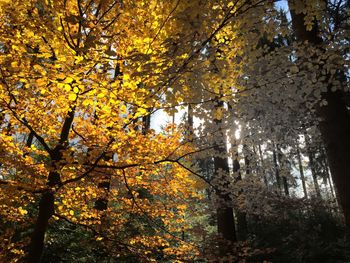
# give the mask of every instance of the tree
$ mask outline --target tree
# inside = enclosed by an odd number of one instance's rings
[[[348,175],[348,169],[349,157],[348,150],[350,146],[350,140],[348,135],[350,131],[350,117],[346,102],[343,100],[346,93],[347,79],[343,68],[337,62],[329,65],[335,67],[333,70],[325,70],[321,63],[316,63],[319,68],[319,72],[325,71],[319,81],[323,87],[320,93],[321,99],[326,102],[317,106],[316,111],[317,116],[321,119],[319,123],[320,129],[326,149],[328,158],[335,184],[339,194],[340,203],[343,209],[347,225],[350,226],[350,199],[349,195],[350,179]],[[304,47],[313,49],[313,54],[319,54],[319,56],[330,56],[332,52],[330,45],[342,37],[342,28],[338,28],[339,24],[334,24],[335,28],[334,34],[341,34],[335,39],[329,43],[324,39],[320,28],[319,17],[325,13],[325,7],[321,4],[319,8],[315,0],[306,10],[302,11],[306,4],[306,1],[289,1],[294,31],[298,41],[303,42]],[[314,57],[310,56],[309,58],[300,58],[305,63],[313,63]],[[342,1],[338,1],[339,5],[338,12],[341,7],[346,9],[346,3],[342,3]],[[342,57],[337,57],[339,63]],[[339,19],[341,14],[336,14]],[[300,70],[305,70],[302,66]],[[316,13],[313,16],[312,12]]]
[[[323,137],[330,167],[347,218],[346,170],[349,126],[348,102],[344,101],[347,88],[346,64],[347,60],[345,14],[346,4],[326,5],[317,1],[290,1],[294,31],[290,26],[285,12],[276,10],[274,1],[260,0],[173,1],[63,0],[0,1],[0,190],[1,210],[0,239],[8,246],[0,259],[4,261],[23,260],[37,262],[53,253],[61,241],[63,247],[70,229],[74,228],[77,234],[75,241],[89,238],[89,260],[97,261],[109,254],[116,260],[189,262],[198,259],[208,260],[213,256],[233,261],[249,257],[248,246],[266,235],[256,229],[261,218],[267,230],[284,226],[291,226],[293,221],[307,225],[310,213],[320,208],[313,200],[299,200],[293,176],[295,138],[319,125]],[[188,111],[187,125],[177,127],[174,123],[158,132],[152,130],[151,122],[158,122],[153,113],[163,111],[173,116],[178,109]],[[329,169],[320,152],[306,145],[315,182]],[[212,218],[210,210],[216,211],[217,230],[224,242],[214,244],[214,233],[201,226],[196,234],[197,217]],[[227,141],[228,134],[235,133],[238,119],[241,133],[240,145]],[[325,216],[317,214],[323,228],[330,221]],[[303,178],[302,153],[298,152],[300,173]],[[210,193],[210,200],[198,204],[205,192]],[[199,168],[201,160],[206,162],[206,174]],[[271,182],[277,185],[278,193],[272,191]],[[321,18],[325,6],[329,17]],[[206,253],[206,245],[217,250]],[[294,43],[293,31],[297,40],[309,43]],[[257,145],[262,168],[257,160]],[[308,190],[302,177],[305,196]],[[316,142],[316,136],[311,135],[310,142]],[[204,244],[197,244],[202,236]],[[238,156],[242,156],[242,168]]]
[[[179,64],[184,62],[183,53],[165,58],[169,50],[159,44],[169,39],[164,31],[160,32],[158,27],[168,14],[175,8],[172,1],[159,6],[153,2],[153,12],[149,13],[144,2],[93,1],[14,1],[2,4],[1,11],[1,94],[0,108],[4,117],[1,124],[1,196],[4,206],[1,212],[8,222],[25,221],[30,207],[34,208],[30,216],[35,217],[26,262],[39,262],[44,248],[44,237],[52,220],[63,220],[92,229],[98,240],[115,239],[125,226],[140,217],[137,235],[127,235],[125,242],[116,238],[123,250],[142,254],[146,257],[150,250],[160,248],[166,254],[173,254],[173,243],[179,252],[192,249],[191,245],[176,239],[177,233],[186,229],[182,216],[187,209],[186,201],[179,201],[200,197],[196,193],[195,180],[179,163],[186,160],[186,155],[190,150],[190,144],[180,142],[181,131],[167,130],[157,135],[153,132],[141,133],[138,128],[143,123],[138,119],[150,117],[150,110],[159,104],[162,92],[166,90],[164,72],[179,68],[171,65],[174,61]],[[142,224],[148,224],[157,230],[146,233]],[[24,138],[28,133],[30,140]],[[135,16],[143,19],[134,20]]]

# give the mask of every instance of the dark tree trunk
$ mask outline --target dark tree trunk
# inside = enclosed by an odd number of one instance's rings
[[[305,199],[306,198],[307,200],[308,196],[306,185],[304,173],[301,157],[301,155],[298,143],[297,144],[296,146],[297,150],[297,156],[299,168],[300,177],[302,184],[304,195]]]
[[[335,184],[339,199],[339,201],[344,213],[347,226],[350,227],[350,171],[349,173],[350,156],[349,152],[350,146],[350,119],[347,110],[338,93],[329,93],[327,96],[328,105],[319,110],[320,115],[323,117],[323,121],[320,123],[320,127],[324,142],[325,142],[329,165],[331,170],[332,177]]]
[[[322,156],[322,160],[325,174],[325,182],[326,186],[328,184],[330,189],[331,197],[334,199],[336,199],[335,190],[334,192],[333,186],[331,181],[331,177],[330,175],[328,162],[327,160],[325,151],[323,147],[321,147],[320,151]]]
[[[275,146],[273,143],[273,157],[274,169],[276,181],[278,194],[282,193],[281,192],[281,183],[279,167],[277,161],[277,156]]]
[[[237,221],[237,240],[242,240],[242,241],[247,239],[248,229],[247,218],[246,214],[242,209],[238,207],[238,209],[236,209]],[[235,176],[235,183],[236,183],[242,180],[242,178],[240,170],[240,165],[238,159],[238,152],[236,152],[233,157],[234,157],[233,162],[233,172]],[[249,161],[247,157],[245,157],[245,162],[247,174],[249,174],[249,169],[247,169],[247,166],[249,166]],[[238,194],[242,194],[242,190],[241,192],[240,190]]]
[[[191,104],[189,104],[187,110],[187,126],[188,124],[187,131],[187,140],[191,142],[192,142],[194,138],[193,139],[194,133],[194,129],[193,124],[194,126],[193,113],[193,108]]]
[[[142,117],[142,124],[143,122],[142,133],[145,134],[146,134],[149,129],[150,129],[151,121],[151,116],[149,115],[145,115],[147,116]]]
[[[233,242],[237,241],[236,236],[235,222],[232,205],[232,200],[227,192],[231,189],[216,189],[216,194],[219,200],[219,203],[217,209],[217,222],[218,232],[225,240]],[[229,169],[228,160],[225,155],[227,154],[226,137],[225,132],[222,128],[222,121],[215,119],[216,126],[219,133],[218,133],[214,147],[215,152],[214,161],[214,177],[215,181],[220,183],[224,188],[230,188],[231,183],[229,176]],[[223,108],[223,102],[217,100],[216,109]],[[221,254],[226,254],[225,249],[221,249]]]
[[[26,262],[31,263],[37,263],[41,262],[41,259],[44,248],[44,240],[46,231],[48,227],[49,220],[54,213],[54,202],[55,200],[54,193],[48,190],[42,194],[39,204],[39,211],[37,219],[35,223],[34,229],[29,246],[29,251],[27,257]],[[60,175],[54,171],[49,173],[48,180],[48,186],[52,187],[59,184],[60,180]]]
[[[262,173],[265,186],[268,187],[268,182],[267,177],[265,173],[266,171],[265,172],[265,167],[264,160],[262,152],[261,146],[259,143],[258,147],[259,155],[261,166],[262,168],[261,169]]]
[[[42,195],[40,200],[39,207],[39,213],[35,225],[31,240],[29,251],[26,262],[31,263],[37,263],[41,262],[41,259],[44,247],[44,239],[45,235],[48,225],[49,220],[54,212],[54,196],[52,192],[47,192]]]
[[[288,168],[286,166],[285,159],[283,154],[281,150],[277,144],[276,146],[277,154],[278,158],[279,168],[280,171],[286,172]],[[283,175],[282,178],[284,193],[287,196],[289,196],[289,190],[288,181],[286,175],[287,174],[281,174]]]
[[[321,199],[321,194],[319,185],[318,180],[317,170],[315,166],[314,154],[311,148],[309,139],[307,134],[305,133],[304,133],[306,148],[309,160],[309,165],[311,172],[312,177],[317,198]]]
[[[236,239],[235,223],[232,205],[230,204],[231,202],[229,195],[225,193],[226,189],[223,190],[225,191],[217,190],[216,193],[219,198],[219,202],[217,210],[217,221],[218,233],[226,240],[234,242]],[[228,176],[229,172],[229,168],[227,158],[218,157],[214,157],[214,171],[215,175],[220,182],[221,185],[222,183],[225,187],[229,187],[230,183]],[[218,146],[214,150],[221,152],[226,150],[224,147]]]
[[[98,187],[102,192],[102,195],[98,197],[98,198],[95,202],[94,207],[96,210],[103,211],[107,209],[108,205],[108,196],[110,189],[111,180],[111,176],[107,174],[108,175],[103,175],[99,178]],[[107,157],[109,158],[110,161],[111,159],[111,157]]]
[[[324,143],[331,172],[338,194],[340,204],[343,210],[347,226],[350,227],[350,171],[349,173],[350,156],[349,152],[350,146],[350,119],[349,112],[343,99],[343,93],[339,91],[335,92],[331,92],[331,84],[325,83],[328,91],[322,94],[322,99],[327,100],[327,105],[321,106],[316,109],[318,117],[321,119],[319,126]],[[318,35],[317,25],[315,25],[311,31],[307,31],[304,22],[304,14],[296,14],[292,9],[291,11],[292,21],[297,40],[302,41],[306,41],[315,46],[320,46],[323,42],[321,38]],[[301,0],[289,0],[289,4],[295,1],[303,1]]]

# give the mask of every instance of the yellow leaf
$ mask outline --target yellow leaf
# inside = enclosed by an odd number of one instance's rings
[[[69,213],[72,217],[74,215],[74,211],[72,210],[70,210]]]
[[[66,91],[70,91],[71,90],[71,86],[69,84],[65,84],[64,87],[64,88]]]
[[[28,213],[27,210],[26,210],[21,207],[19,207],[18,210],[21,215],[24,215]]]
[[[127,110],[127,108],[125,104],[122,104],[120,107],[120,113],[122,114],[126,114]]]
[[[68,100],[75,101],[77,97],[78,96],[74,93],[70,93],[68,98],[70,99]]]
[[[76,62],[77,64],[83,60],[84,60],[84,57],[82,56],[75,56]]]
[[[140,115],[145,115],[147,113],[147,109],[143,108],[138,108],[138,111]]]
[[[94,104],[92,103],[94,102],[90,99],[87,99],[82,102],[83,106],[86,106]]]
[[[15,68],[18,67],[18,62],[15,61],[11,63],[11,67]]]
[[[68,77],[65,79],[65,83],[72,83],[74,79],[70,77]]]

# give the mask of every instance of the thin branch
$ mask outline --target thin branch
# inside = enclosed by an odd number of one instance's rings
[[[46,143],[43,137],[40,136],[32,127],[25,118],[20,119],[18,115],[17,114],[7,102],[3,99],[8,108],[12,113],[15,118],[27,128],[29,129],[29,130],[41,144],[44,148],[50,155],[52,154],[52,150]]]
[[[22,184],[21,185],[14,181],[10,180],[0,180],[0,186],[7,186],[13,188],[15,188],[17,190],[23,190],[27,192],[34,193],[41,193],[47,190],[47,188],[42,188],[36,189],[26,185]]]

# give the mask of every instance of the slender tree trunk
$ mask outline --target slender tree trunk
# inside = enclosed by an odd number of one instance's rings
[[[188,129],[187,133],[188,141],[192,142],[193,141],[194,131],[194,127],[193,112],[193,108],[191,104],[189,104],[187,110],[187,123],[188,127],[186,128]]]
[[[277,161],[277,156],[274,142],[273,145],[273,157],[274,169],[276,181],[278,193],[280,194],[281,192],[281,183],[279,167]]]
[[[297,156],[299,168],[301,183],[302,181],[302,186],[304,194],[304,196],[307,200],[308,196],[306,185],[304,173],[301,157],[300,149],[298,143],[298,141],[296,145],[297,151]]]
[[[247,219],[246,214],[243,210],[238,207],[238,209],[236,209],[237,221],[237,239],[243,241],[247,239],[248,229]],[[235,183],[242,181],[242,178],[240,169],[240,165],[238,159],[238,151],[236,151],[236,152],[233,157],[234,157],[233,162],[233,171],[234,175],[236,175],[235,179]],[[247,174],[249,174],[249,168],[246,167],[249,166],[249,161],[245,155],[245,162]],[[243,194],[241,193],[243,192],[239,191],[238,195]]]
[[[331,179],[329,174],[328,172],[327,178],[327,182],[329,185],[330,190],[332,198],[335,199],[336,199],[335,193],[333,187],[332,182],[331,184]]]
[[[233,242],[237,241],[236,237],[236,233],[234,216],[231,201],[232,201],[228,193],[229,189],[217,189],[216,192],[219,202],[217,210],[217,222],[218,232],[225,240]],[[216,127],[220,132],[217,136],[215,144],[214,149],[216,153],[214,157],[214,177],[215,181],[220,183],[224,188],[229,188],[231,183],[229,177],[229,170],[228,159],[224,156],[227,154],[226,137],[225,132],[222,128],[222,121],[215,118]],[[220,109],[223,108],[223,102],[217,100],[216,109]],[[221,254],[226,254],[225,249],[221,249]]]
[[[286,171],[285,162],[283,154],[281,150],[277,144],[276,146],[277,154],[279,166],[280,171]],[[282,178],[284,193],[287,196],[289,196],[289,188],[287,178],[285,174],[281,174],[283,175]]]
[[[231,241],[236,241],[235,220],[234,222],[233,210],[232,206],[228,203],[231,201],[229,195],[220,190],[219,189],[216,193],[219,198],[219,202],[217,210],[217,217],[218,233],[225,239]],[[226,188],[230,184],[228,176],[229,172],[229,168],[227,158],[214,157],[214,168],[215,176],[221,181],[220,184],[223,184]],[[214,149],[220,152],[225,151],[224,147],[218,146]]]
[[[328,162],[326,158],[326,156],[323,149],[321,150],[322,152],[323,160],[325,173],[327,178],[326,179],[326,180],[329,185],[330,190],[332,198],[336,199],[335,190],[334,192],[333,186],[331,180],[331,175],[330,175]]]
[[[149,131],[151,124],[151,116],[149,115],[145,115],[147,116],[142,117],[142,121],[143,125],[142,130],[142,134],[144,134],[144,136],[147,132],[148,131]]]
[[[332,199],[335,199],[334,190],[333,192],[333,187],[330,180],[329,166],[327,160],[324,148],[322,147],[320,147],[319,151],[321,156],[321,160],[324,176],[324,183],[327,189],[327,192],[331,192],[330,193],[330,195]],[[328,191],[328,187],[329,187],[329,191]]]
[[[265,173],[266,171],[265,172],[265,167],[264,160],[262,152],[261,146],[259,143],[258,148],[260,161],[262,169],[263,178],[265,186],[268,187],[268,181]]]
[[[311,149],[310,142],[307,134],[305,133],[304,133],[306,148],[308,155],[309,161],[309,165],[311,172],[312,177],[317,198],[321,199],[321,194],[317,176],[317,173],[315,165],[314,156],[313,152]]]
[[[350,120],[349,111],[343,99],[343,94],[339,91],[333,93],[331,84],[324,83],[327,87],[327,92],[322,93],[322,99],[327,100],[327,104],[316,108],[318,117],[321,119],[319,126],[324,143],[331,172],[338,194],[340,204],[343,210],[347,226],[350,227],[350,176],[349,172],[350,156],[349,152],[350,146]],[[315,46],[320,46],[323,42],[321,38],[318,35],[317,25],[315,25],[311,31],[307,31],[304,21],[304,15],[295,13],[291,7],[291,12],[292,22],[298,41],[306,41]],[[298,1],[303,1],[301,0],[289,0],[289,4]]]

